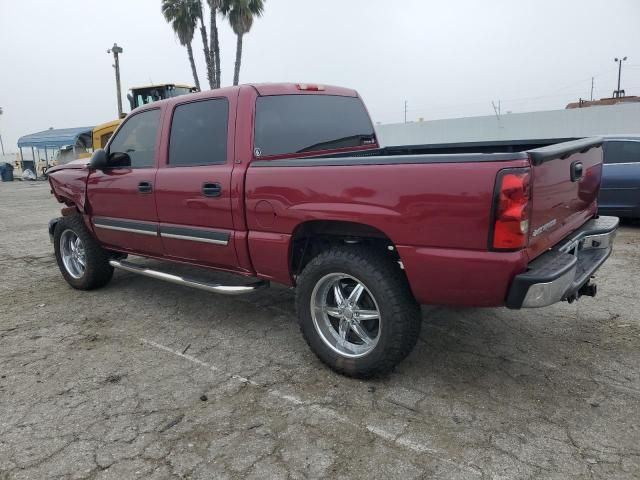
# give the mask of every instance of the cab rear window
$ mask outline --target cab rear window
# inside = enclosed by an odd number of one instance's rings
[[[256,102],[256,119],[254,149],[254,156],[258,157],[329,150],[373,144],[375,137],[373,126],[360,98],[325,95],[280,95],[259,97]]]

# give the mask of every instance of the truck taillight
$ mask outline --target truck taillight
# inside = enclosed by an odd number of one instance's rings
[[[498,173],[494,198],[493,213],[493,227],[489,244],[493,250],[515,250],[523,248],[527,245],[529,226],[530,178],[530,170],[526,168],[504,169]]]

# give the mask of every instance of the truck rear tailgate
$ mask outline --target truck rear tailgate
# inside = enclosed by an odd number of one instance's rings
[[[528,253],[530,261],[556,244],[572,232],[580,227],[597,212],[597,200],[601,179],[603,155],[601,138],[588,138],[553,145],[528,151],[532,168],[531,185],[531,204]]]

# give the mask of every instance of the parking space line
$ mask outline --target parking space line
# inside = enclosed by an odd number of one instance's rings
[[[294,395],[284,393],[274,389],[266,389],[267,394],[278,398],[294,405],[303,407],[332,419],[340,421],[350,426],[365,430],[385,441],[420,454],[426,454],[441,462],[458,469],[482,477],[482,472],[473,467],[462,464],[441,456],[438,451],[419,442],[408,439],[379,427],[370,425],[362,425],[355,422],[346,416],[328,407],[307,402]],[[218,367],[203,361],[191,355],[184,353],[148,339],[140,338],[141,343],[174,355],[211,371],[225,375],[229,378],[245,384],[264,389],[259,383],[238,375],[226,373]]]
[[[237,375],[230,375],[215,366],[202,361],[191,355],[171,349],[171,348],[153,341],[142,338],[140,340],[145,344],[152,346],[156,348],[173,354],[212,371],[221,373],[227,375],[228,377],[243,383],[250,384],[254,386],[259,386],[259,384],[244,377]],[[286,400],[288,398],[282,397]]]

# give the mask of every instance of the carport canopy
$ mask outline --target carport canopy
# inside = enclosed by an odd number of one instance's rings
[[[50,149],[61,148],[65,146],[72,146],[81,145],[87,147],[91,147],[91,136],[93,127],[74,127],[76,128],[55,129],[51,129],[23,136],[18,139],[18,148],[29,147],[44,149]]]

